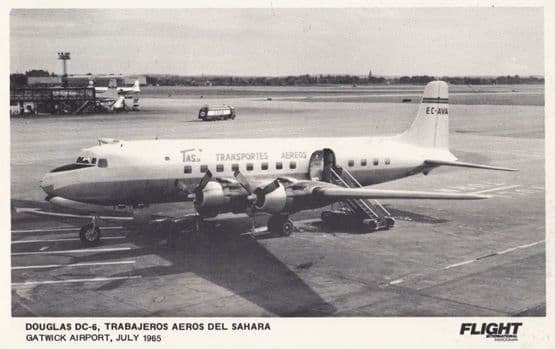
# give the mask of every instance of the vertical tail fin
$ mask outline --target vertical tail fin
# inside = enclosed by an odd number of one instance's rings
[[[140,83],[138,79],[137,79],[134,84],[132,88],[132,91],[135,92],[140,92]]]
[[[401,139],[406,142],[416,145],[426,147],[448,149],[450,144],[448,140],[449,134],[448,101],[448,84],[442,81],[432,81],[427,84],[425,88],[424,93],[416,118],[408,130],[401,134]]]

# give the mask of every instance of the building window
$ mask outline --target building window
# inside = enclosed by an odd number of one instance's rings
[[[189,165],[185,165],[184,168],[184,173],[188,174],[192,173],[192,166]]]
[[[276,162],[275,167],[277,170],[281,170],[283,167],[283,166],[282,162]]]
[[[234,172],[239,171],[239,164],[232,164],[232,171]]]
[[[361,166],[367,166],[367,160],[366,159],[362,159],[361,162]]]
[[[91,163],[94,164],[96,164],[97,160],[97,158],[92,158],[92,159]]]
[[[246,166],[246,170],[248,171],[252,171],[253,169],[253,164],[251,163],[247,163]]]
[[[379,160],[377,159],[373,159],[373,164],[374,166],[378,166],[379,164]]]
[[[208,171],[208,166],[206,165],[201,165],[200,170],[201,173],[204,173]]]
[[[108,166],[108,164],[107,159],[99,159],[98,162],[98,167],[105,168],[109,167]]]
[[[289,168],[292,169],[296,169],[296,163],[295,161],[291,161],[289,164]]]
[[[349,167],[353,167],[354,165],[354,160],[350,160],[349,159],[348,164]]]
[[[216,167],[216,171],[219,172],[223,172],[224,170],[224,165],[222,164],[217,164]]]
[[[262,164],[261,162],[261,170],[268,170],[268,164],[267,162],[263,162]]]
[[[385,160],[385,165],[390,165],[390,160],[391,159],[387,158]]]
[[[170,159],[170,157],[169,156],[165,156],[165,161],[169,161]]]

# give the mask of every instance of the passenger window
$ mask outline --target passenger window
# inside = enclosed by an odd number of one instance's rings
[[[296,169],[296,163],[295,161],[291,161],[289,164],[289,168],[292,169]]]
[[[348,164],[349,167],[353,167],[354,165],[354,160],[350,160],[349,159]]]
[[[216,171],[219,172],[223,172],[224,170],[224,165],[222,164],[218,164],[216,167]]]
[[[200,170],[201,173],[203,173],[207,172],[208,168],[208,166],[206,165],[201,165]]]
[[[362,159],[361,162],[361,166],[367,166],[367,160],[366,159]]]
[[[246,170],[248,171],[252,171],[253,169],[253,164],[251,163],[247,163],[246,166]]]
[[[239,164],[232,164],[232,170],[233,172],[238,171],[239,171]]]
[[[277,170],[281,170],[283,167],[283,166],[282,162],[276,162],[275,167]]]
[[[267,162],[263,162],[261,165],[261,169],[264,170],[268,170],[268,164]]]
[[[390,164],[390,160],[391,159],[387,158],[385,160],[385,165],[389,165]]]
[[[184,168],[184,173],[188,174],[192,173],[192,166],[189,165],[185,165]]]
[[[109,167],[108,166],[108,164],[107,159],[99,159],[98,162],[98,167],[105,168]]]
[[[379,160],[377,159],[373,159],[373,165],[375,166],[379,165]]]

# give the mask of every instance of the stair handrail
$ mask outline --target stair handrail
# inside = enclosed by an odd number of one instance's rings
[[[363,200],[359,199],[354,199],[352,200],[357,200],[361,202],[363,206],[371,212],[371,214],[375,216],[375,217],[379,217],[379,215],[371,209],[369,205]],[[342,182],[345,187],[349,187],[342,177],[337,174],[333,169],[330,169],[331,171],[335,176],[337,178]],[[342,173],[348,173],[348,171],[344,169],[343,168]],[[360,183],[356,182],[359,186],[360,186]],[[352,177],[350,178],[353,178],[352,175],[348,174]]]
[[[352,181],[358,185],[360,187],[364,187],[358,181],[348,170],[344,169],[343,168],[343,173],[347,174],[347,175],[350,179]],[[373,200],[376,205],[382,210],[384,211],[387,216],[389,216],[391,215],[385,207],[377,200]]]

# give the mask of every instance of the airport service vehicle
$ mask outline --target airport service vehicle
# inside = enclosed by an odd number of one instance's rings
[[[399,135],[382,137],[291,138],[145,140],[139,141],[105,140],[98,145],[82,150],[75,163],[55,168],[44,176],[40,185],[47,194],[47,200],[54,205],[90,213],[82,216],[91,221],[81,228],[80,237],[86,243],[97,242],[101,235],[97,220],[119,218],[99,216],[102,209],[128,207],[131,214],[126,217],[119,217],[120,221],[144,221],[142,208],[152,204],[193,200],[200,220],[224,213],[269,214],[268,231],[289,236],[295,227],[288,216],[296,212],[323,207],[338,202],[345,202],[368,214],[369,227],[376,228],[393,226],[394,220],[379,203],[375,199],[400,199],[466,200],[485,199],[489,196],[467,193],[373,189],[367,186],[422,173],[426,175],[436,167],[451,166],[509,171],[513,169],[457,161],[448,146],[449,127],[448,98],[448,85],[441,81],[433,81],[426,86],[416,117],[409,129]],[[31,209],[29,213],[48,215],[49,213]],[[325,222],[334,212],[321,215]]]
[[[235,109],[231,106],[225,106],[213,107],[206,105],[199,110],[198,118],[204,121],[209,121],[235,119],[236,114],[235,113]]]

